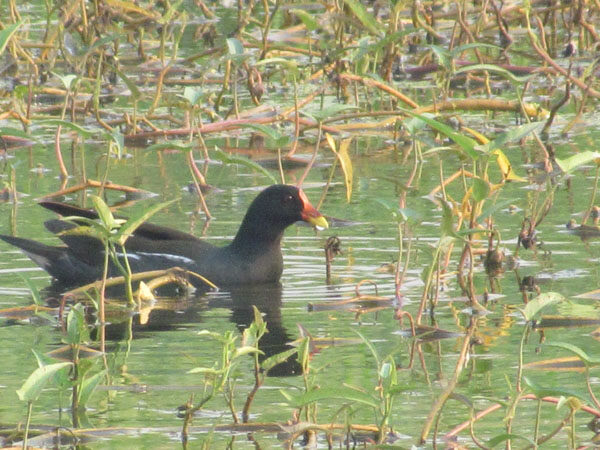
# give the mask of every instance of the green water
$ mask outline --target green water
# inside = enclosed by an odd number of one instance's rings
[[[312,356],[312,374],[321,388],[333,388],[345,383],[374,393],[377,377],[375,362],[366,345],[357,342],[357,331],[370,340],[381,355],[394,352],[400,382],[408,390],[396,397],[391,423],[402,446],[414,442],[432,404],[454,370],[462,337],[429,342],[418,346],[412,367],[408,367],[413,340],[401,333],[392,307],[357,318],[353,312],[339,309],[308,312],[308,304],[325,304],[354,296],[354,285],[365,279],[374,280],[381,296],[394,297],[394,276],[377,268],[396,259],[398,248],[396,220],[375,199],[396,202],[397,190],[410,171],[410,164],[401,165],[394,153],[382,152],[383,141],[369,137],[354,147],[355,185],[351,202],[346,203],[344,186],[336,179],[319,210],[328,216],[355,221],[356,225],[332,228],[316,235],[309,227],[290,227],[283,246],[285,265],[281,291],[258,294],[277,345],[298,339],[300,323],[315,337],[348,339],[345,345],[327,346]],[[245,307],[253,296],[243,291],[235,293],[220,292],[155,307],[145,324],[136,317],[132,341],[125,341],[126,329],[109,328],[109,358],[115,387],[101,387],[90,402],[87,416],[92,427],[181,427],[182,421],[176,416],[176,408],[186,402],[192,392],[201,395],[202,376],[186,373],[198,366],[212,367],[220,355],[216,343],[196,333],[201,330],[239,332],[250,320]],[[536,276],[542,292],[557,291],[568,297],[599,287],[597,242],[585,243],[565,232],[564,222],[585,209],[593,185],[592,170],[578,173],[569,184],[558,187],[553,208],[539,228],[543,246],[537,253],[520,249],[519,267],[498,277],[500,297],[486,305],[490,313],[479,321],[478,338],[456,392],[473,400],[478,408],[486,403],[478,397],[504,398],[516,376],[517,354],[524,324],[516,308],[524,306],[516,277]],[[159,195],[139,202],[122,213],[176,197],[178,201],[153,217],[154,222],[203,235],[209,241],[220,246],[232,237],[247,205],[268,180],[242,167],[210,165],[207,180],[223,191],[208,194],[207,203],[214,218],[203,233],[203,214],[196,214],[196,199],[183,189],[189,180],[181,153],[156,154],[135,150],[132,159],[113,163],[109,177],[112,182],[134,185]],[[14,424],[24,419],[26,408],[14,392],[37,366],[31,348],[43,354],[61,345],[60,331],[39,321],[13,321],[0,318],[2,422]],[[58,241],[43,229],[42,222],[53,216],[36,205],[35,199],[59,188],[50,147],[15,151],[9,163],[17,168],[17,190],[25,194],[16,207],[9,203],[0,204],[1,232],[11,233],[11,219],[16,212],[16,234],[49,243]],[[439,237],[441,210],[424,196],[438,184],[439,168],[435,156],[424,165],[416,188],[408,193],[407,206],[419,212],[422,222],[412,228],[414,252],[402,288],[406,309],[415,315],[422,289],[422,274],[431,262],[431,248]],[[0,247],[0,303],[4,309],[32,303],[20,276],[28,276],[40,289],[49,284],[49,278],[16,250],[2,243]],[[279,390],[301,392],[301,376],[268,377],[250,409],[252,422],[284,422],[292,418],[292,410]],[[462,333],[469,317],[454,276],[446,277],[434,319],[441,329]],[[344,400],[319,403],[319,423],[344,422],[347,412],[353,423],[373,423],[375,417],[368,408],[354,406],[340,413]],[[70,426],[68,411],[59,423],[59,392],[48,389],[34,406],[33,423]],[[177,433],[159,432],[95,442],[94,447],[128,445],[157,448],[178,443]],[[596,344],[591,327],[548,329],[545,340],[571,342],[593,354]],[[541,384],[585,391],[584,376],[578,373],[526,371],[526,375]],[[507,253],[513,253],[523,217],[503,210],[495,215]],[[193,425],[212,425],[231,422],[231,416],[222,397],[215,398],[203,410]],[[525,342],[524,362],[566,355],[564,351],[540,345],[540,335],[533,332]],[[254,381],[250,357],[236,372],[236,406],[240,409]],[[334,259],[331,284],[326,284],[323,245],[326,237],[340,236],[343,253]],[[469,417],[468,408],[452,399],[438,426],[446,431]],[[328,167],[313,170],[305,183],[306,194],[316,205],[328,175]],[[572,300],[552,312],[567,315],[598,317],[591,300]],[[508,199],[521,209],[535,193],[520,183],[507,186],[498,201]],[[476,425],[481,436],[491,437],[503,430],[497,418],[492,416]],[[518,423],[528,430],[536,407],[520,406]],[[475,287],[482,293],[488,279],[477,257]],[[42,176],[28,170],[30,159],[52,169]],[[267,446],[279,445],[274,434],[258,433],[256,439]],[[220,447],[230,440],[228,433],[214,433],[212,444]],[[85,162],[91,174],[96,166],[91,145]],[[443,164],[448,175],[459,166],[452,157]],[[235,439],[236,447],[252,446],[243,434]],[[449,268],[456,269],[459,250],[454,250]],[[563,412],[545,411],[553,424]],[[592,437],[581,420],[578,435]],[[207,433],[196,433],[192,439],[207,439]],[[298,173],[288,172],[285,177],[291,182]],[[449,187],[448,194],[459,193],[461,189]],[[373,288],[365,284],[364,293],[373,293]],[[63,407],[68,407],[68,397],[62,396]]]

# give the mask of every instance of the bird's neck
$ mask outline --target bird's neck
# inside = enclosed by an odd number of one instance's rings
[[[285,230],[279,227],[275,227],[262,221],[255,221],[245,218],[242,223],[233,241],[231,242],[230,247],[233,251],[244,253],[261,253],[275,251],[280,251],[281,241]]]

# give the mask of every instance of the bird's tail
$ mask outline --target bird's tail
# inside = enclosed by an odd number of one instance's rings
[[[65,251],[65,247],[56,247],[47,245],[31,240],[0,234],[0,239],[18,248],[22,251],[33,261],[39,266],[50,273],[52,273],[51,269],[53,264],[63,256]]]

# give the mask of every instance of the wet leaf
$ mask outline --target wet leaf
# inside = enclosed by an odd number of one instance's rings
[[[33,372],[16,392],[20,400],[29,402],[37,400],[37,399],[46,385],[57,372],[73,364],[69,362],[62,362],[60,363],[50,364],[39,367]]]

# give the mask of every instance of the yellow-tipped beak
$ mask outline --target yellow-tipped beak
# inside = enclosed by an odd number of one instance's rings
[[[327,229],[329,226],[327,221],[324,216],[320,215],[316,217],[309,217],[305,220],[312,225],[317,228],[322,229]]]

